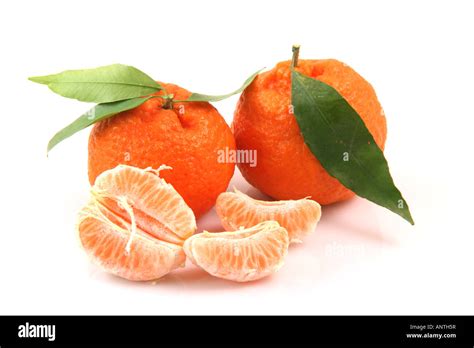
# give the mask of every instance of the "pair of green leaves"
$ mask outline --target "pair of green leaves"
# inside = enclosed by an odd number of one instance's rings
[[[34,82],[47,85],[52,91],[62,96],[85,102],[99,103],[97,105],[79,117],[70,124],[55,134],[48,143],[48,152],[59,143],[77,132],[97,122],[120,113],[137,107],[151,98],[156,97],[151,95],[164,89],[162,86],[145,73],[131,66],[119,64],[114,64],[107,66],[91,69],[65,71],[58,74],[28,78]],[[182,102],[212,102],[219,101],[241,92],[250,84],[260,71],[257,71],[248,78],[240,88],[228,94],[215,96],[196,93],[192,93],[190,97]]]

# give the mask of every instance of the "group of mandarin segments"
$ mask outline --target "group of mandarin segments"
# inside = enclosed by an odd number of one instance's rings
[[[184,265],[187,259],[213,276],[239,282],[253,281],[274,273],[282,266],[291,242],[301,242],[305,236],[314,231],[321,216],[320,204],[328,204],[351,198],[354,194],[328,174],[307,146],[289,106],[291,102],[291,66],[288,60],[261,74],[244,90],[237,105],[231,130],[216,109],[207,102],[176,103],[169,109],[163,107],[164,99],[154,98],[133,109],[96,123],[89,137],[89,179],[92,186],[90,200],[79,214],[78,228],[81,244],[92,259],[106,271],[127,279],[139,281],[155,280]],[[335,60],[300,60],[296,71],[322,81],[336,89],[359,114],[382,150],[386,139],[386,124],[384,114],[371,85],[347,65]],[[218,150],[257,150],[258,166],[239,162],[238,167],[247,181],[276,201],[256,200],[239,191],[225,192],[234,172],[235,164],[218,161]],[[204,232],[196,234],[196,219],[215,205],[225,232]],[[164,90],[156,94],[173,94],[177,100],[185,100],[191,93],[173,84],[163,84]]]

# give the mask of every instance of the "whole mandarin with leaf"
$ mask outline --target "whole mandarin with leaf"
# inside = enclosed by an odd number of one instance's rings
[[[351,198],[354,194],[326,171],[305,143],[291,105],[291,60],[278,63],[272,70],[261,73],[241,95],[235,111],[232,127],[238,150],[257,150],[257,165],[253,167],[246,163],[239,163],[238,167],[247,181],[266,194],[276,199],[299,199],[309,196],[321,204],[329,204]],[[386,121],[383,110],[371,85],[348,65],[333,59],[325,60],[299,60],[295,70],[307,76],[321,81],[337,90],[360,116],[379,147],[383,150],[386,138]]]
[[[122,164],[143,168],[151,167],[156,168],[164,164],[173,168],[162,172],[162,177],[173,186],[191,208],[197,217],[209,210],[215,203],[217,196],[226,189],[234,171],[235,163],[219,163],[218,158],[219,150],[235,150],[235,143],[231,130],[223,118],[213,106],[206,102],[178,102],[167,104],[166,100],[161,98],[152,98],[136,108],[123,112],[94,124],[89,140],[88,172],[90,183],[93,184],[97,176],[103,172]],[[175,85],[162,83],[164,90],[156,93],[156,95],[173,95],[175,100],[186,100],[192,93]]]

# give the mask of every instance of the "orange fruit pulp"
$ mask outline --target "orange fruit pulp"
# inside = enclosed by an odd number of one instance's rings
[[[242,227],[246,228],[251,227],[263,221],[272,220],[276,221],[288,231],[290,242],[301,242],[303,238],[314,231],[321,217],[321,207],[316,201],[305,198],[298,200],[274,201],[264,201],[254,199],[237,190],[234,192],[225,192],[219,195],[216,204],[216,210],[222,224],[226,230],[231,231],[237,230]]]
[[[159,170],[147,169],[146,170],[124,165],[120,165],[115,168],[104,172],[98,176],[91,190],[92,194],[89,202],[79,214],[78,231],[81,244],[93,261],[107,271],[121,277],[132,280],[153,280],[161,277],[178,267],[184,265],[185,255],[182,246],[185,240],[196,231],[196,222],[192,211],[172,186],[159,177]]]
[[[283,263],[288,251],[289,239],[287,231],[275,221],[266,221],[250,228],[231,232],[222,232],[212,233],[204,231],[187,239],[184,244],[185,253],[193,263],[212,275],[217,277],[239,282],[253,281],[267,276],[279,270]]]

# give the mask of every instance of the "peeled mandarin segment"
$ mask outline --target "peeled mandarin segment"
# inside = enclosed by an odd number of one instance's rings
[[[120,165],[113,170],[106,171],[97,177],[94,188],[98,196],[107,201],[106,205],[112,210],[126,219],[130,218],[128,214],[115,203],[116,197],[125,196],[132,202],[132,206],[138,225],[152,235],[160,239],[174,243],[181,244],[196,231],[196,221],[192,211],[172,186],[159,177],[158,171],[152,170],[143,170],[132,166]]]
[[[107,216],[108,212],[102,211],[101,207],[92,207],[82,213],[78,226],[80,241],[87,253],[95,263],[108,272],[129,280],[144,281],[158,279],[173,270],[183,265],[185,261],[185,255],[181,246],[170,243],[164,242],[150,236],[141,230],[137,230],[130,245],[129,251],[126,250],[131,236],[130,225],[119,217]]]
[[[185,241],[184,250],[189,259],[196,265],[212,275],[217,277],[239,282],[253,281],[268,276],[277,271],[282,266],[288,250],[289,240],[287,231],[275,221],[266,221],[250,228],[232,232],[220,232],[216,233],[204,232],[193,236]]]
[[[263,201],[254,199],[236,190],[233,192],[226,192],[221,194],[218,198],[216,204],[216,211],[225,229],[229,231],[233,231],[242,227],[247,228],[264,221],[273,220],[277,222],[288,231],[290,242],[301,242],[302,238],[314,231],[321,217],[321,206],[315,201],[308,199],[273,201]]]
[[[79,238],[85,250],[98,265],[108,272],[130,280],[151,280],[160,278],[176,268],[184,265],[185,255],[182,246],[183,240],[193,234],[196,229],[196,222],[192,211],[173,187],[160,178],[157,170],[145,170],[123,165],[104,172],[97,178],[96,183],[91,189],[92,196],[88,204],[80,211],[78,224]]]

